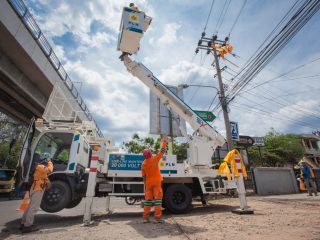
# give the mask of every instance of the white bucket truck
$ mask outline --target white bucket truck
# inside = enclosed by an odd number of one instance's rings
[[[83,197],[87,196],[85,220],[90,220],[92,197],[108,197],[112,196],[121,197],[144,197],[144,186],[141,174],[142,155],[127,154],[114,152],[115,148],[111,144],[111,139],[106,139],[97,133],[96,125],[91,122],[83,122],[60,120],[56,121],[47,117],[45,122],[32,121],[28,131],[19,164],[21,182],[27,183],[34,166],[34,162],[38,161],[42,153],[50,151],[55,168],[49,177],[53,185],[45,194],[41,206],[44,211],[51,212],[57,212],[65,208],[71,208],[77,205]],[[143,33],[149,26],[151,19],[142,12],[124,7],[121,24],[121,32],[119,37],[118,50],[122,52],[121,59],[130,73],[139,79],[155,94],[160,98],[163,104],[176,113],[190,125],[195,133],[191,136],[184,132],[185,137],[189,139],[188,158],[182,163],[177,163],[176,155],[165,155],[160,163],[163,180],[164,199],[163,204],[165,208],[174,213],[183,213],[190,207],[193,198],[225,193],[230,189],[237,189],[234,180],[229,181],[223,176],[217,174],[217,170],[212,168],[212,162],[211,158],[216,148],[223,145],[225,141],[224,137],[208,124],[161,82],[142,64],[131,60],[129,55],[138,51],[139,43]],[[32,143],[33,134],[37,128],[39,133]],[[48,101],[54,103],[54,98]]]

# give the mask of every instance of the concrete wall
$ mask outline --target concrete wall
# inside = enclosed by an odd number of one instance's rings
[[[284,194],[299,193],[298,185],[292,168],[277,168],[269,167],[271,168],[263,167],[253,168],[253,170],[255,181],[256,190],[258,195],[265,195]]]

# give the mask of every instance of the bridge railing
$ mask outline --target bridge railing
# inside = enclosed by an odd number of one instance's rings
[[[10,5],[14,10],[18,16],[22,21],[32,36],[49,60],[54,68],[57,72],[61,79],[72,94],[76,101],[84,112],[89,120],[93,120],[97,128],[98,133],[100,137],[104,137],[96,122],[93,118],[88,108],[81,97],[77,89],[68,75],[65,70],[52,48],[34,19],[26,6],[22,0],[7,0]]]

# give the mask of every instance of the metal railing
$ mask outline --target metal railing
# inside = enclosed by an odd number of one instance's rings
[[[24,24],[50,62],[55,70],[56,70],[61,79],[69,90],[78,104],[90,121],[92,120],[95,124],[97,128],[98,135],[103,138],[103,135],[96,122],[93,118],[88,108],[84,102],[75,86],[63,67],[61,63],[47,40],[43,34],[41,30],[34,19],[24,3],[23,0],[7,0],[10,5]]]

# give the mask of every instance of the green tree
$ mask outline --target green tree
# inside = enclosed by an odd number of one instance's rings
[[[161,137],[159,137],[155,139],[151,137],[140,138],[140,136],[136,133],[134,133],[131,140],[127,142],[123,142],[123,148],[127,153],[141,154],[145,148],[149,148],[151,149],[153,153],[155,153],[159,152],[160,148]],[[173,143],[173,154],[177,155],[177,162],[181,162],[187,158],[187,149],[188,143],[177,143],[175,140]]]
[[[249,156],[252,166],[283,166],[288,163],[294,165],[298,163],[298,161],[302,158],[304,151],[301,142],[301,136],[296,134],[281,134],[277,132],[272,128],[265,137],[265,146],[260,148],[260,153],[258,147],[252,147],[248,149]],[[261,151],[261,157],[259,156]]]
[[[26,129],[23,125],[16,122],[12,119],[5,115],[0,112],[0,166],[7,168],[15,168],[17,164],[20,154],[23,138]],[[11,149],[10,147],[11,144]]]

